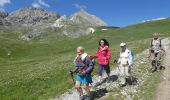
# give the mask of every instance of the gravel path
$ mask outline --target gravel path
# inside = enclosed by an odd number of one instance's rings
[[[166,69],[163,74],[162,77],[161,82],[158,87],[157,90],[157,92],[155,96],[154,100],[170,100],[170,40],[167,39],[167,40],[163,42],[166,43],[164,46],[166,52],[166,56],[164,58],[163,65],[165,65]]]

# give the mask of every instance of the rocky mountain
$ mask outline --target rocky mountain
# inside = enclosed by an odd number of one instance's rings
[[[52,26],[52,29],[57,32],[60,32],[62,34],[67,35],[65,36],[77,37],[81,35],[87,35],[87,34],[95,32],[95,28],[97,27],[106,26],[108,25],[103,21],[97,17],[93,15],[89,14],[89,13],[82,9],[78,12],[77,12],[74,14],[68,17],[64,16],[62,16],[58,19],[55,22]]]
[[[60,17],[60,15],[54,12],[49,12],[45,10],[39,8],[29,7],[24,7],[26,8],[22,8],[8,15],[10,16],[6,17],[6,20],[13,24],[14,25],[20,25],[29,26],[36,25],[38,23],[45,23],[54,21]]]
[[[57,13],[44,10],[40,8],[29,7],[25,7],[15,11],[9,14],[4,12],[0,12],[0,25],[5,25],[9,27],[9,29],[14,29],[21,33],[23,32],[23,33],[19,38],[23,40],[29,41],[33,39],[35,37],[41,36],[43,34],[53,33],[57,35],[67,36],[72,37],[78,37],[82,35],[86,35],[95,32],[95,28],[103,26],[107,26],[107,24],[99,18],[95,16],[90,14],[86,11],[82,9],[78,12],[77,12],[70,16],[61,16]],[[28,31],[23,31],[25,29]]]
[[[107,24],[103,21],[97,17],[93,15],[89,14],[89,13],[82,9],[80,11],[74,14],[69,17],[66,17],[65,15],[61,17],[57,20],[55,22],[53,25],[53,26],[61,28],[62,27],[66,25],[74,25],[72,24],[76,25],[92,26],[94,27],[95,26],[107,26]]]
[[[8,13],[3,11],[0,11],[0,17],[3,18],[7,17],[8,15]]]
[[[9,22],[5,19],[8,15],[8,13],[3,11],[0,11],[0,25],[9,25]]]

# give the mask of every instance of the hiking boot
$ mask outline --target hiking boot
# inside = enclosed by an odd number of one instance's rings
[[[126,83],[122,84],[120,84],[119,87],[122,88],[126,86],[128,84]]]
[[[156,71],[157,71],[157,67],[155,67],[155,68],[152,72],[152,73]]]
[[[160,66],[159,70],[160,69],[161,70],[165,70],[165,66]]]
[[[99,80],[101,81],[96,82],[94,86],[96,87],[102,84],[103,82],[103,80]]]
[[[106,82],[109,83],[113,82],[112,81],[111,78],[107,78]]]
[[[96,84],[94,86],[96,87],[102,84],[102,82],[98,81],[100,82],[96,82]]]
[[[86,100],[92,100],[91,96],[87,96],[83,99]]]
[[[79,100],[84,100],[84,95],[80,96],[79,95]]]

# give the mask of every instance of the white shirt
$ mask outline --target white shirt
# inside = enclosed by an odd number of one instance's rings
[[[130,50],[126,49],[124,52],[120,52],[120,57],[118,61],[118,63],[122,64],[126,64],[124,65],[128,64],[128,66],[131,66],[133,62],[133,58]]]
[[[159,38],[155,40],[154,38],[152,41],[152,48],[155,52],[156,53],[157,53],[161,51],[160,48],[161,43]]]

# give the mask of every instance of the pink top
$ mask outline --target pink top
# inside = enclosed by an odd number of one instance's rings
[[[103,46],[105,47],[100,46],[98,49],[97,53],[96,54],[96,55],[98,59],[98,64],[106,65],[110,63],[109,62],[111,56],[111,52],[108,46]]]

